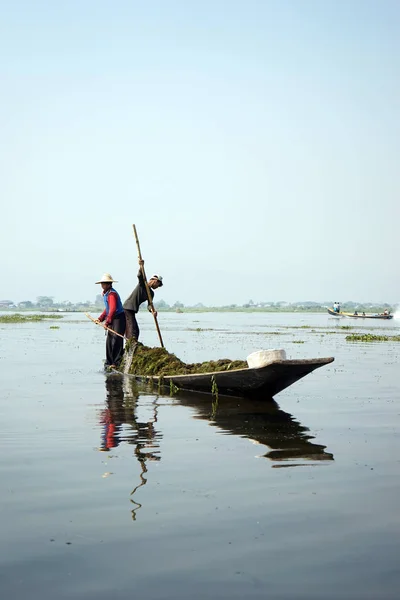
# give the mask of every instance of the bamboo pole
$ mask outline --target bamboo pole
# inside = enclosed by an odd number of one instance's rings
[[[106,330],[124,339],[126,338],[121,334],[113,330],[109,327],[105,325],[104,326],[101,322],[97,322],[97,320],[92,317],[89,313],[84,313],[88,318],[96,324],[99,325]]]
[[[143,263],[139,265],[142,273],[148,298],[148,302],[152,312],[160,342],[162,349],[164,346],[158,322],[153,303],[153,301],[147,281],[147,280]],[[137,247],[139,261],[143,261],[141,253],[140,245],[135,224],[133,224],[133,229]]]

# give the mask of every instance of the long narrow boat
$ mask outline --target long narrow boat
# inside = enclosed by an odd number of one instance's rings
[[[272,397],[318,368],[333,362],[334,357],[300,360],[277,360],[263,367],[257,368],[245,368],[228,371],[221,371],[206,373],[163,376],[152,376],[130,375],[140,381],[147,382],[151,381],[159,385],[174,386],[180,389],[194,391],[210,393],[217,389],[219,394],[223,395],[244,397],[259,396]]]
[[[333,309],[327,308],[328,313],[333,316],[340,317],[344,317],[359,318],[364,319],[366,318],[371,319],[375,319],[388,320],[393,318],[393,315],[389,314],[379,314],[361,313],[355,314],[341,311],[339,312],[334,311]]]

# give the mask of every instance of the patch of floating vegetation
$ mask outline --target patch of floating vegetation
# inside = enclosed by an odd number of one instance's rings
[[[204,328],[198,327],[196,328],[186,328],[187,331],[194,331],[198,332],[207,331],[225,331],[227,330],[220,329],[208,328]]]
[[[36,322],[51,319],[62,319],[64,315],[54,314],[45,314],[25,315],[17,313],[14,314],[0,315],[0,323],[17,323]]]
[[[292,343],[297,344],[304,344],[305,342],[301,340],[293,340]]]
[[[400,335],[394,336],[379,335],[369,334],[352,334],[345,337],[346,341],[355,342],[387,342],[385,341],[394,342],[400,342]]]
[[[288,332],[270,331],[256,332],[258,331],[231,331],[225,330],[226,335],[240,335],[253,336],[258,335],[263,336],[278,335],[290,335]]]
[[[220,371],[224,371],[242,368],[248,368],[247,362],[239,360],[222,359],[215,361],[208,361],[201,363],[186,364],[173,354],[169,353],[165,348],[157,347],[153,348],[147,347],[139,342],[134,352],[131,365],[129,371],[130,374],[144,376],[160,376],[184,374],[206,373]],[[128,354],[130,346],[133,343],[128,341],[124,350]],[[124,360],[122,362],[119,370],[124,372]]]
[[[60,327],[58,326],[50,326],[49,329],[60,329]]]
[[[314,330],[318,329],[323,330],[331,329],[329,327],[323,326],[300,325],[295,326],[278,325],[279,329],[293,329],[298,330],[303,329],[301,330],[307,329]]]

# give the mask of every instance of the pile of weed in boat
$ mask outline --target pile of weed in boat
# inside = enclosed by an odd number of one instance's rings
[[[224,371],[249,367],[246,361],[223,359],[215,361],[209,361],[201,363],[186,364],[173,354],[169,353],[165,348],[158,347],[152,348],[145,346],[139,342],[134,352],[129,373],[144,376],[161,376],[185,374],[205,373],[219,371]],[[129,341],[126,347],[126,352],[129,351]],[[120,368],[123,370],[123,363]]]

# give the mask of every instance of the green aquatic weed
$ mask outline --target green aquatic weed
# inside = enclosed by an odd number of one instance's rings
[[[151,348],[145,346],[139,342],[133,355],[131,365],[129,371],[130,374],[145,376],[162,376],[184,374],[209,373],[244,368],[248,368],[247,362],[238,360],[222,359],[214,361],[206,361],[202,363],[185,363],[164,348],[159,347]]]
[[[48,319],[59,319],[63,318],[63,315],[55,314],[47,314],[23,315],[19,313],[13,313],[15,314],[0,315],[0,323],[20,323],[33,322],[37,322]]]
[[[216,415],[218,407],[219,394],[218,393],[218,387],[215,378],[214,374],[211,378],[212,385],[211,387],[211,391],[213,398],[212,405],[211,418],[214,419]]]
[[[172,396],[176,394],[179,391],[179,387],[174,384],[172,380],[170,380],[170,396]]]
[[[346,341],[355,342],[387,342],[385,341],[394,342],[400,342],[400,335],[394,336],[379,335],[369,334],[352,334],[345,337]]]

